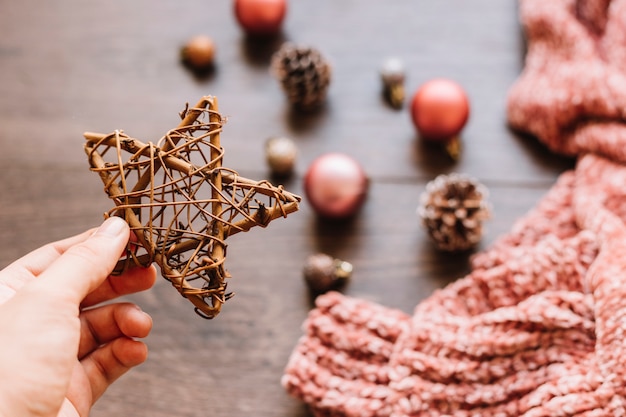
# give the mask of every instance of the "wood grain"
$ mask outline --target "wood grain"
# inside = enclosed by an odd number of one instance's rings
[[[355,274],[343,292],[411,312],[415,305],[434,291],[468,272],[468,256],[440,254],[431,247],[414,214],[424,184],[439,173],[463,172],[479,178],[489,189],[494,211],[481,248],[487,247],[543,196],[560,172],[573,166],[572,160],[551,154],[532,138],[516,135],[506,127],[505,95],[523,67],[524,45],[514,0],[439,1],[305,0],[290,3],[283,37],[267,42],[247,38],[237,25],[229,1],[89,2],[62,0],[51,2],[0,0],[0,165],[0,267],[40,245],[97,225],[110,207],[97,174],[90,173],[82,148],[84,131],[110,132],[117,128],[144,141],[156,140],[178,123],[177,112],[206,94],[219,96],[221,111],[230,118],[220,139],[227,152],[223,163],[251,180],[269,177],[262,150],[267,137],[284,134],[295,140],[300,152],[294,176],[283,184],[289,191],[303,195],[301,179],[313,158],[329,150],[349,153],[363,165],[371,181],[370,194],[362,211],[352,221],[330,222],[318,219],[306,202],[289,218],[229,239],[227,268],[233,276],[228,288],[236,293],[214,321],[203,321],[164,279],[153,290],[130,297],[154,317],[149,360],[116,383],[97,404],[91,416],[290,416],[308,416],[306,408],[286,395],[280,386],[281,372],[301,332],[300,326],[312,304],[301,274],[302,263],[309,254],[321,251],[354,263]],[[407,94],[411,95],[420,84],[433,77],[453,77],[467,89],[472,107],[470,120],[463,134],[463,156],[454,164],[438,148],[421,143],[412,127],[407,109],[395,111],[383,102],[378,70],[384,58],[399,55],[407,63]],[[317,46],[334,65],[327,106],[314,114],[291,112],[277,83],[268,72],[270,55],[286,40]],[[198,32],[212,36],[217,46],[217,69],[209,79],[197,80],[177,61],[180,46]]]

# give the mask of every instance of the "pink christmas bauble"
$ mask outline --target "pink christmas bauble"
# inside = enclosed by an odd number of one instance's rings
[[[286,12],[287,7],[286,0],[235,0],[234,7],[236,18],[242,28],[248,33],[252,35],[272,35],[278,33],[281,29]]]
[[[315,159],[308,168],[304,178],[304,188],[307,199],[315,211],[321,216],[331,218],[344,218],[354,215],[360,208],[364,202],[367,192],[369,181],[362,167],[350,156],[340,153],[327,153]]]
[[[442,78],[438,78],[429,81],[422,85],[414,94],[411,105],[411,114],[414,125],[423,139],[434,141],[448,141],[458,135],[465,125],[469,117],[469,100],[463,88],[454,81]]]

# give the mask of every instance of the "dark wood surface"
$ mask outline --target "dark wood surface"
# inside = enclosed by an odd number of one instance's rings
[[[227,268],[233,276],[228,287],[236,293],[216,319],[207,322],[194,314],[190,305],[162,278],[150,292],[129,297],[154,317],[149,360],[116,383],[96,405],[92,416],[308,416],[306,408],[286,395],[278,382],[311,303],[301,272],[304,258],[319,250],[353,263],[356,272],[342,292],[409,312],[433,291],[468,273],[468,255],[441,254],[433,249],[415,215],[420,193],[435,175],[457,171],[475,176],[489,188],[494,212],[480,249],[488,246],[543,196],[560,172],[572,166],[573,161],[551,154],[533,139],[520,137],[507,130],[505,108],[506,92],[523,68],[524,42],[515,0],[435,1],[393,0],[298,0],[290,3],[282,38],[264,44],[246,37],[236,23],[230,1],[133,0],[112,2],[0,0],[0,267],[44,243],[96,226],[110,205],[97,175],[90,172],[83,151],[82,131],[110,132],[117,128],[146,141],[155,141],[176,124],[179,110],[206,94],[218,96],[221,110],[229,119],[221,139],[226,151],[225,164],[247,177],[260,180],[269,176],[263,153],[264,142],[269,136],[286,135],[295,140],[300,152],[295,175],[283,184],[290,191],[303,195],[302,177],[311,160],[325,151],[348,152],[363,165],[371,181],[369,197],[361,212],[352,221],[332,222],[318,220],[305,199],[298,213],[229,240]],[[455,79],[465,87],[471,100],[471,118],[463,133],[463,156],[454,164],[438,148],[422,144],[413,129],[407,109],[394,111],[381,100],[378,70],[384,58],[400,56],[407,64],[407,92],[409,96],[425,80],[441,76]],[[316,46],[333,64],[333,77],[327,105],[317,113],[304,115],[291,111],[278,85],[268,72],[269,58],[284,39]],[[203,32],[217,41],[217,70],[209,79],[197,80],[178,63],[179,48],[190,36]]]

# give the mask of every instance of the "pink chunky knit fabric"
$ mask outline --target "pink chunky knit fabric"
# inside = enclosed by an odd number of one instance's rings
[[[510,90],[508,112],[512,127],[531,133],[555,151],[579,156],[576,169],[564,173],[534,209],[517,221],[510,233],[500,238],[490,249],[473,257],[471,274],[436,292],[416,307],[412,316],[373,303],[332,292],[319,297],[304,325],[305,332],[292,353],[282,381],[287,391],[308,404],[316,416],[571,416],[626,416],[626,165],[626,13],[626,0],[520,0],[521,16],[530,44],[524,72]]]
[[[572,155],[591,152],[606,156],[612,160],[626,162],[626,125],[623,121],[626,117],[626,3],[622,0],[549,0],[520,0],[520,13],[528,41],[528,51],[523,72],[510,91],[508,107],[509,122],[513,127],[534,134],[555,151]]]

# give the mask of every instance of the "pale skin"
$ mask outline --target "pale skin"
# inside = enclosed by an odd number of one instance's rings
[[[118,218],[109,218],[98,228],[64,240],[49,244],[28,254],[0,271],[0,417],[87,417],[94,403],[114,381],[133,367],[143,363],[147,357],[147,345],[136,339],[148,336],[152,326],[152,318],[132,303],[115,301],[120,296],[148,289],[154,284],[156,275],[154,267],[132,269],[120,276],[109,275],[129,240],[130,232],[127,223]]]

